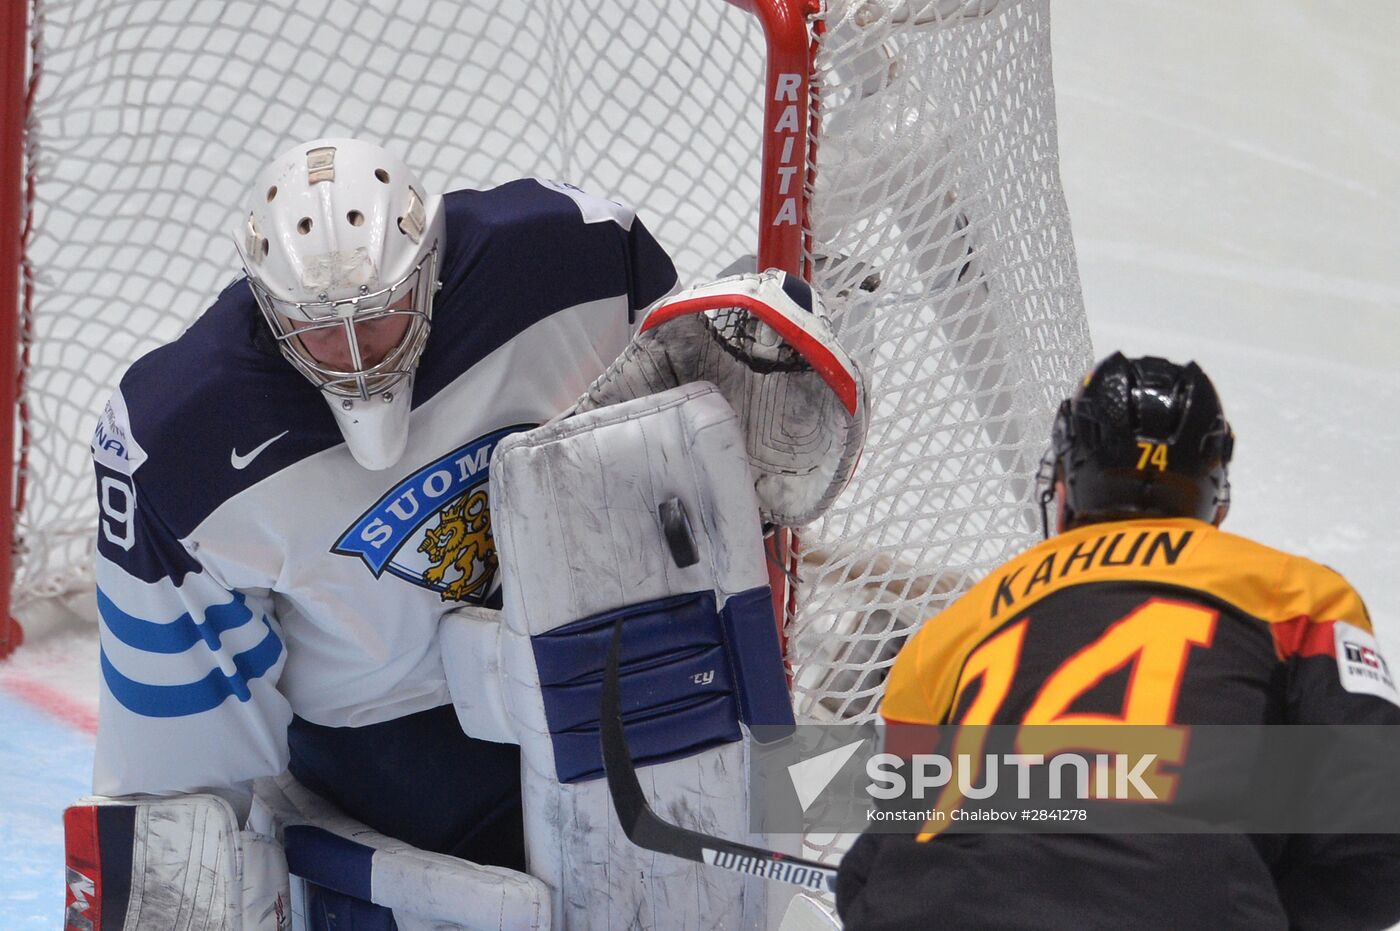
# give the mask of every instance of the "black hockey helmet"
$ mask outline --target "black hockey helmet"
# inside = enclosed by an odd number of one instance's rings
[[[1098,363],[1073,397],[1062,402],[1053,426],[1052,443],[1042,470],[1041,506],[1045,532],[1049,536],[1048,508],[1058,480],[1064,480],[1064,530],[1088,523],[1147,516],[1190,517],[1213,522],[1229,505],[1228,465],[1232,455],[1234,437],[1213,384],[1195,362],[1179,365],[1158,357],[1129,358],[1117,352]]]

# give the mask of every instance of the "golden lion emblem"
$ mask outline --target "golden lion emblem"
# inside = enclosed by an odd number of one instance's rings
[[[417,551],[426,554],[433,564],[423,573],[423,579],[434,586],[441,585],[451,569],[460,574],[442,590],[442,600],[464,601],[470,596],[487,588],[494,577],[498,564],[491,528],[487,494],[483,488],[462,494],[438,514],[438,525],[427,529]]]

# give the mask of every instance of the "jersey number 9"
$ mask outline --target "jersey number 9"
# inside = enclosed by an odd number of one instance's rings
[[[99,501],[104,518],[101,523],[103,536],[110,542],[129,552],[135,541],[134,519],[136,503],[134,490],[129,481],[109,475],[101,477],[99,485]]]

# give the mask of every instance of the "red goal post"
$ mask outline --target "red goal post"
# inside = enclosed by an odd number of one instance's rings
[[[765,81],[756,268],[777,268],[810,280],[808,221],[811,164],[808,149],[816,144],[810,82],[816,45],[809,37],[808,19],[820,13],[820,0],[726,0],[734,6],[756,15],[762,24],[767,45]],[[794,584],[797,568],[794,534],[781,529],[770,536],[767,545],[775,617],[779,619],[780,636],[786,650],[786,622],[796,609]]]
[[[870,380],[871,435],[856,478],[830,514],[801,531],[800,561],[781,553],[775,589],[783,610],[801,720],[866,720],[874,715],[884,674],[907,634],[976,578],[1036,538],[1032,478],[1056,401],[1090,363],[1090,352],[1058,170],[1047,0],[536,0],[400,0],[391,16],[366,0],[37,0],[5,2],[0,287],[8,354],[0,379],[16,417],[3,419],[14,457],[3,457],[15,506],[0,513],[2,597],[23,618],[50,601],[78,604],[91,589],[90,551],[97,520],[86,449],[93,422],[126,363],[177,334],[239,270],[229,232],[251,177],[264,159],[302,137],[357,134],[395,146],[435,190],[488,186],[526,173],[558,178],[635,206],[691,284],[713,277],[745,254],[810,279]],[[0,627],[0,654],[15,646],[18,632]]]
[[[22,643],[22,630],[9,608],[13,565],[12,560],[15,504],[22,492],[17,486],[16,458],[7,452],[16,449],[15,423],[19,417],[21,340],[20,335],[22,246],[27,213],[24,143],[29,67],[28,1],[24,0],[4,0],[3,33],[0,37],[0,225],[0,307],[0,345],[12,347],[11,351],[0,353],[0,398],[15,410],[14,417],[0,416],[0,487],[9,493],[0,500],[0,660]]]

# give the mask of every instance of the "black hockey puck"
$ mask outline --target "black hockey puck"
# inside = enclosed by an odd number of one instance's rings
[[[699,562],[698,548],[692,533],[688,516],[683,503],[678,497],[673,497],[659,504],[658,512],[666,542],[676,565],[680,568],[686,568]]]

